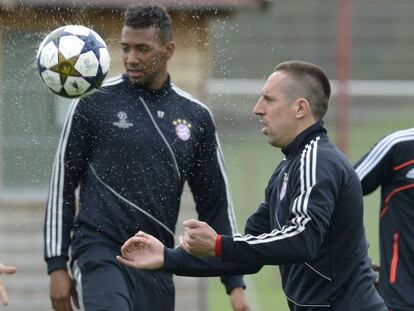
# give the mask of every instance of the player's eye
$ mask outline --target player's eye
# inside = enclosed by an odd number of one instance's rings
[[[150,47],[146,46],[141,46],[140,48],[139,46],[139,51],[142,53],[148,53],[151,49]]]

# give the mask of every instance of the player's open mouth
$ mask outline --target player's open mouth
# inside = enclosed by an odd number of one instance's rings
[[[259,121],[261,123],[262,127],[261,132],[266,135],[266,125],[265,120],[264,122],[261,118]]]

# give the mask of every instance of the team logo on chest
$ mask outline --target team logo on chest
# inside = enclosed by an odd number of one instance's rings
[[[175,130],[176,134],[181,140],[186,141],[190,139],[191,135],[191,129],[192,125],[188,122],[185,120],[179,119],[177,119],[173,121],[173,125],[175,126]]]
[[[117,122],[113,122],[113,125],[118,127],[122,129],[127,129],[133,126],[133,123],[131,123],[128,121],[128,117],[126,112],[121,111],[117,113],[118,120]]]
[[[285,197],[287,189],[288,179],[287,173],[284,173],[283,181],[282,186],[280,192],[279,199],[280,201]]]
[[[411,169],[407,172],[406,177],[410,179],[414,179],[414,168]]]

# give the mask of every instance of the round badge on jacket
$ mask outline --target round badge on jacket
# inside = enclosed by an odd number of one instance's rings
[[[190,139],[191,135],[191,124],[185,120],[179,119],[173,121],[173,125],[175,125],[175,130],[176,134],[181,140],[186,141]]]

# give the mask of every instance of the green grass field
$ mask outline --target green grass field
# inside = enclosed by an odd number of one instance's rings
[[[258,133],[250,133],[246,136],[235,138],[228,135],[222,138],[222,144],[232,191],[234,204],[238,221],[239,232],[243,230],[244,224],[248,215],[254,211],[263,198],[266,185],[272,171],[283,156],[280,151],[268,145],[265,139],[256,128]],[[284,295],[281,289],[278,267],[264,267],[257,275],[247,276],[246,280],[248,288],[246,292],[254,311],[283,311],[288,310]],[[402,113],[403,117],[397,120],[389,119],[381,120],[381,122],[355,122],[350,126],[349,139],[349,156],[351,163],[355,163],[381,137],[396,130],[413,127],[410,115]],[[364,216],[367,238],[370,243],[369,254],[374,261],[378,261],[378,245],[377,241],[379,193],[376,192],[365,198],[365,212]],[[209,282],[209,311],[228,311],[232,310],[219,278],[212,278]],[[335,134],[332,126],[328,125],[328,129],[331,139],[335,141]]]

